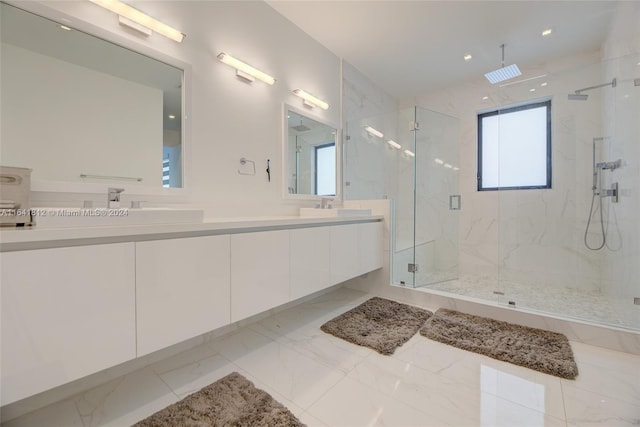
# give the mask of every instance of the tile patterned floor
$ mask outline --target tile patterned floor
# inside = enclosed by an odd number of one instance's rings
[[[492,278],[472,276],[463,276],[458,279],[442,281],[435,284],[437,278],[432,278],[431,284],[416,288],[422,290],[435,290],[505,304],[509,301],[515,301],[518,307],[595,323],[605,325],[634,329],[640,329],[640,311],[633,303],[633,298],[615,299],[596,290],[586,290],[577,288],[526,284],[504,280],[498,281]],[[503,295],[496,294],[495,291],[502,291]]]
[[[391,356],[382,356],[372,350],[350,344],[320,331],[319,326],[326,321],[368,299],[371,295],[347,289],[339,289],[240,329],[233,333],[142,369],[78,395],[6,423],[6,427],[49,427],[128,426],[233,371],[239,372],[286,406],[309,427],[320,426],[565,426],[636,426],[640,424],[640,357],[577,343],[571,343],[580,372],[577,380],[565,380],[461,350],[416,335]]]

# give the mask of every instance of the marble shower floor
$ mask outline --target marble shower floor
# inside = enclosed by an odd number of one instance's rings
[[[347,289],[339,289],[247,326],[222,337],[6,423],[6,427],[128,426],[220,378],[233,371],[241,373],[286,406],[308,426],[565,426],[631,426],[640,424],[640,357],[578,343],[571,342],[580,373],[576,380],[565,380],[461,350],[416,335],[391,356],[383,356],[367,348],[356,346],[324,333],[319,328],[322,323],[368,299],[373,295]]]
[[[640,308],[632,303],[631,299],[615,301],[600,291],[590,290],[583,290],[567,287],[544,286],[530,285],[503,280],[498,283],[495,279],[482,277],[466,276],[456,280],[450,280],[423,286],[416,289],[429,290],[429,289],[505,304],[511,301],[515,301],[517,307],[605,325],[640,330]],[[504,296],[497,294],[493,291],[503,292]],[[435,281],[439,278],[435,277],[429,281]]]

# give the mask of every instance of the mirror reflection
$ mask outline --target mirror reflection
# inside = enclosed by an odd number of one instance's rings
[[[3,165],[31,168],[33,180],[68,182],[88,182],[129,181],[133,184],[154,187],[182,187],[182,92],[183,70],[85,33],[1,2],[1,68],[2,100],[1,156]]]
[[[330,196],[336,196],[336,128],[305,116],[288,108],[287,113],[287,139],[286,144],[287,158],[285,186],[287,194]]]

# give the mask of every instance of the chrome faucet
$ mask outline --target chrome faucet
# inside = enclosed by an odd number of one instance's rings
[[[330,202],[334,200],[335,199],[330,198],[326,198],[324,197],[322,198],[321,199],[320,208],[323,209],[330,209],[331,207],[332,206],[328,203]]]
[[[118,208],[120,207],[120,203],[121,193],[125,191],[125,189],[123,188],[117,188],[109,187],[108,189],[108,193],[107,208],[111,209],[112,208]]]

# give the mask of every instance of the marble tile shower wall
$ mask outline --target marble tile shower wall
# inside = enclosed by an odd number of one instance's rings
[[[602,67],[598,65],[600,52],[578,57],[524,70],[525,77],[548,74],[548,78],[534,80],[530,83],[494,89],[481,79],[448,90],[422,96],[415,100],[419,105],[460,118],[460,186],[464,207],[460,214],[460,274],[493,278],[502,284],[511,281],[539,286],[575,287],[587,290],[598,289],[601,282],[602,256],[585,248],[582,241],[591,195],[591,140],[602,135],[602,112],[597,93],[588,103],[567,100],[567,94],[600,81],[602,77]],[[478,192],[476,188],[477,154],[477,112],[502,106],[540,98],[552,98],[553,176],[553,189],[539,190],[491,192]],[[547,86],[539,86],[546,80]]]

